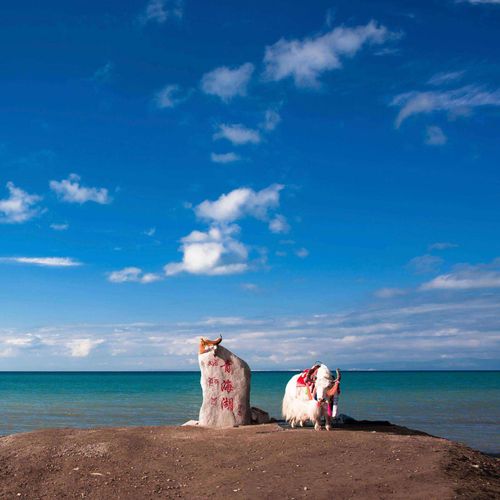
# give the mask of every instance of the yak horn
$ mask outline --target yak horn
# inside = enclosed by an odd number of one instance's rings
[[[341,373],[339,368],[337,368],[336,371],[336,379],[334,380],[339,381],[341,380]]]
[[[215,340],[211,340],[202,337],[202,342],[208,345],[217,345],[221,343],[222,341],[222,336],[220,336]]]
[[[203,337],[200,338],[199,350],[199,354],[203,354],[207,351],[208,353],[207,346],[216,346],[222,342],[222,336],[218,336],[220,337],[215,340],[210,340]]]

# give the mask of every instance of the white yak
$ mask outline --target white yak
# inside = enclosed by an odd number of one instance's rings
[[[337,416],[338,408],[338,400],[340,377],[340,372],[337,368],[337,376],[335,379],[326,365],[322,364],[316,364],[312,368],[301,373],[293,376],[287,384],[282,405],[282,413],[285,420],[289,422],[293,429],[298,422],[302,427],[307,420],[313,421],[316,430],[321,430],[321,417],[325,416],[325,426],[326,430],[331,430],[331,420]]]

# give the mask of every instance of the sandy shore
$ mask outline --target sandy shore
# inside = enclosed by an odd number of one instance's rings
[[[396,426],[366,425],[319,432],[310,429],[286,430],[274,424],[225,430],[211,430],[192,427],[154,427],[83,430],[68,429],[39,431],[0,438],[0,498],[58,499],[71,498],[114,499],[186,498],[391,498],[500,498],[499,460],[484,455],[461,445]]]

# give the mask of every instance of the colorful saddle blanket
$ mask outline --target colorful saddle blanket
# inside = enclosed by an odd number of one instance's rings
[[[315,369],[305,369],[300,375],[297,380],[296,386],[298,390],[305,388],[307,391],[309,399],[315,399]],[[340,395],[340,382],[336,380],[333,385],[326,393],[329,398]]]
[[[308,369],[307,369],[302,372],[297,380],[297,387],[305,387],[307,386],[312,384],[307,382],[306,383],[307,377],[307,376],[310,370]]]

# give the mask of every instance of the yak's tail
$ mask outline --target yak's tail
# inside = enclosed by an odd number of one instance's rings
[[[298,375],[293,377],[289,381],[286,386],[284,396],[282,402],[282,415],[285,420],[290,420],[294,415],[294,408],[295,394],[296,380]]]
[[[289,416],[289,412],[291,403],[289,395],[285,392],[285,394],[282,403],[282,416],[287,420]]]

